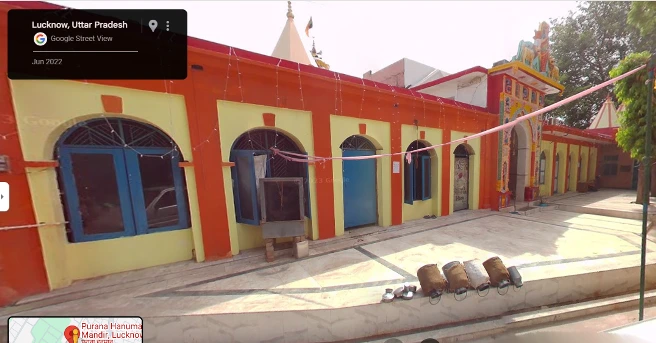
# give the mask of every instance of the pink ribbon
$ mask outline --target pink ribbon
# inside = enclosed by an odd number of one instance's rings
[[[552,110],[583,97],[614,83],[635,73],[646,67],[646,65],[637,68],[619,76],[604,82],[596,86],[553,104],[518,118],[512,121],[470,136],[448,142],[410,151],[395,153],[362,156],[340,157],[319,157],[284,151],[280,151],[279,149],[271,148],[274,154],[278,155],[289,161],[298,162],[324,162],[328,160],[362,160],[403,155],[405,154],[407,163],[411,163],[411,154],[429,150],[448,145],[463,142],[484,136],[492,133],[511,128],[521,122]]]

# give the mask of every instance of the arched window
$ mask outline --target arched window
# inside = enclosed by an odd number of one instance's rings
[[[426,200],[431,198],[431,159],[429,151],[424,151],[411,154],[411,161],[408,165],[404,158],[404,199],[405,203],[412,204],[416,200]],[[407,149],[406,151],[411,151],[427,147],[426,145],[419,141],[414,141]]]
[[[238,137],[231,150],[230,161],[235,163],[235,167],[231,168],[236,219],[237,222],[253,225],[260,225],[260,213],[258,191],[259,179],[274,177],[302,177],[304,181],[304,211],[306,217],[310,218],[310,210],[308,172],[308,163],[289,162],[283,158],[274,156],[271,148],[274,147],[284,151],[304,154],[293,140],[282,133],[274,130],[264,129],[256,129],[247,132]]]
[[[190,227],[187,195],[183,168],[179,168],[180,152],[168,136],[152,126],[131,120],[111,118],[87,121],[70,129],[61,137],[56,149],[60,165],[58,178],[66,211],[68,241],[80,242],[138,235]]]
[[[545,184],[546,178],[546,168],[547,164],[546,155],[544,151],[543,151],[540,156],[539,169],[539,184]]]

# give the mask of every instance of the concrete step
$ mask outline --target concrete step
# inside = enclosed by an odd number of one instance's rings
[[[583,206],[569,205],[562,205],[558,205],[560,210],[570,212],[585,214],[589,214],[596,215],[612,217],[627,219],[632,219],[641,220],[643,216],[641,212],[637,211],[631,211],[614,209],[604,208],[599,208]],[[648,220],[652,221],[656,220],[656,216],[651,212],[648,216]]]
[[[639,303],[639,294],[630,294],[574,304],[549,307],[543,307],[531,311],[512,314],[469,323],[460,323],[451,326],[418,331],[401,336],[395,336],[389,335],[383,338],[367,341],[371,343],[382,343],[391,338],[395,338],[404,343],[419,343],[423,340],[429,338],[435,339],[442,343],[467,341],[501,334],[520,329],[568,320],[575,318],[631,308],[637,308]],[[645,293],[645,306],[656,305],[656,291],[650,291]]]

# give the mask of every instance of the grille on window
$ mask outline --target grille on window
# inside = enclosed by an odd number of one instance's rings
[[[296,144],[288,137],[281,133],[273,130],[261,129],[255,129],[247,132],[241,135],[235,142],[233,149],[238,150],[259,150],[270,151],[270,147],[275,147],[280,150],[284,151],[300,153],[300,151]]]
[[[111,119],[99,119],[86,122],[74,126],[73,130],[65,139],[63,145],[110,146],[122,146],[126,144],[132,147],[155,147],[172,148],[173,146],[170,139],[159,130],[149,125],[130,120],[124,119],[113,118]]]
[[[375,146],[369,140],[364,137],[356,135],[353,135],[348,138],[340,145],[340,149],[345,150],[376,150]]]

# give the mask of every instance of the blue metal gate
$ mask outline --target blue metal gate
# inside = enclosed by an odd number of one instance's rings
[[[377,220],[376,165],[376,159],[368,159],[366,160],[343,160],[343,191],[344,213],[344,225],[345,229],[366,225],[376,224]],[[376,153],[373,146],[370,141],[361,142],[365,140],[363,137],[353,136],[361,140],[360,144],[347,146],[348,138],[342,146],[343,152],[342,157],[374,155]]]

